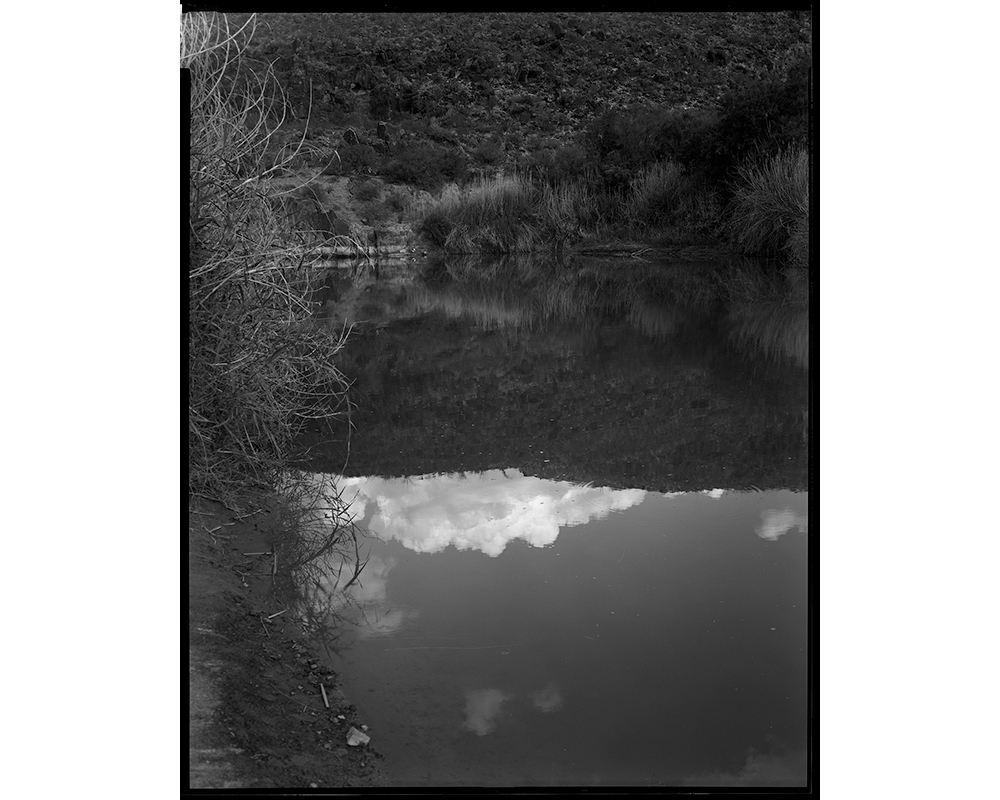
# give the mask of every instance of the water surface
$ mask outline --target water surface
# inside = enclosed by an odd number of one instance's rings
[[[358,400],[348,458],[329,433],[311,438],[315,468],[333,471],[359,522],[373,534],[368,566],[347,592],[331,577],[308,590],[318,608],[333,604],[343,619],[337,667],[396,785],[805,785],[808,661],[808,308],[802,297],[783,289],[742,299],[691,266],[618,264],[565,271],[452,271],[466,277],[374,282],[354,305],[329,313],[332,322],[357,326],[344,366]]]

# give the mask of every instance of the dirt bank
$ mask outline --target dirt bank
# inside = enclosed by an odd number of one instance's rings
[[[347,698],[339,691],[337,675],[323,665],[290,612],[266,619],[284,609],[271,588],[269,557],[243,555],[270,551],[269,515],[264,512],[239,520],[219,504],[195,503],[189,516],[189,571],[190,789],[247,788],[378,787],[387,784],[379,762],[382,757],[371,745],[347,746],[348,732],[365,724]],[[330,708],[325,706],[321,686],[325,689]]]

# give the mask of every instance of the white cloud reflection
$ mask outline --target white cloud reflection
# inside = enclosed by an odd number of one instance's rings
[[[530,693],[530,697],[535,707],[543,713],[550,713],[559,710],[564,704],[564,698],[556,684],[550,682],[544,689]]]
[[[513,696],[506,694],[498,689],[466,690],[466,711],[465,728],[481,736],[491,733],[496,729],[504,702]]]
[[[796,526],[799,531],[804,533],[808,532],[808,520],[805,515],[797,514],[788,508],[780,510],[766,510],[761,513],[761,523],[756,527],[756,532],[759,537],[773,542]]]
[[[388,479],[371,477],[339,478],[338,485],[344,499],[352,501],[352,511],[359,522],[366,517],[369,502],[375,505],[366,527],[381,537],[395,539],[410,549],[422,553],[440,552],[451,544],[461,550],[476,549],[490,556],[499,556],[511,540],[519,538],[538,548],[555,543],[561,527],[579,525],[640,504],[647,494],[644,490],[615,490],[525,476],[516,470],[492,471],[466,475],[434,475],[403,479]]]

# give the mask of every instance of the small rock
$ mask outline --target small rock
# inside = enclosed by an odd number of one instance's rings
[[[351,727],[348,733],[347,744],[350,746],[357,746],[363,744],[368,744],[370,741],[370,737],[366,734],[354,727]]]

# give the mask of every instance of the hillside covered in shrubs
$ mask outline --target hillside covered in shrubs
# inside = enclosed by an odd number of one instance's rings
[[[803,266],[808,262],[809,143],[812,124],[812,17],[809,11],[780,12],[260,14],[246,55],[251,63],[270,65],[285,93],[290,115],[283,129],[285,142],[304,141],[296,167],[319,169],[329,176],[372,176],[432,192],[436,200],[415,210],[414,223],[429,243],[454,251],[513,251],[626,239],[666,244],[724,241],[745,252],[784,256]],[[248,18],[230,15],[237,27]]]

